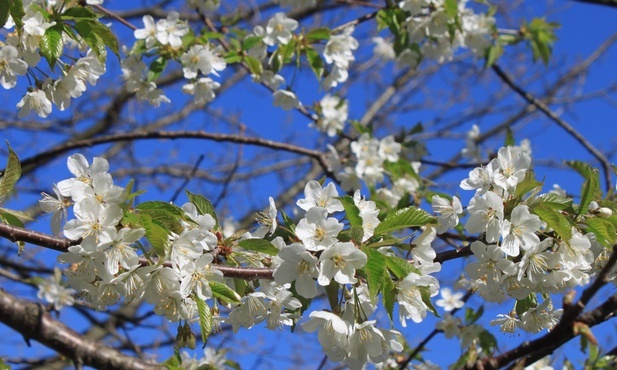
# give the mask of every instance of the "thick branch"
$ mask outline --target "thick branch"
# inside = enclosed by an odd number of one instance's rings
[[[17,298],[0,289],[0,321],[23,335],[26,340],[33,339],[71,359],[77,364],[90,366],[100,369],[164,369],[161,366],[147,363],[143,360],[125,355],[118,351],[86,338],[50,316],[41,305]]]

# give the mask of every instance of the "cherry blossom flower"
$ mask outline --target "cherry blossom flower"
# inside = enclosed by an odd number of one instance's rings
[[[275,107],[280,107],[284,110],[289,110],[301,107],[301,105],[295,94],[293,92],[286,90],[276,90],[273,95],[274,99],[273,103]]]
[[[462,205],[459,199],[454,195],[451,202],[447,199],[441,197],[435,194],[432,199],[432,205],[434,212],[438,214],[437,218],[439,222],[439,226],[436,231],[440,234],[452,229],[458,225],[458,214],[463,213]]]
[[[355,247],[354,243],[348,242],[339,242],[323,251],[319,259],[321,263],[318,280],[319,284],[323,286],[327,286],[333,278],[340,284],[352,284],[357,282],[355,275],[355,270],[362,268],[367,262],[367,257],[365,253]]]
[[[16,104],[17,108],[20,108],[18,113],[18,117],[22,118],[28,115],[33,109],[39,117],[45,118],[51,113],[52,109],[51,101],[47,97],[44,91],[36,89],[32,91],[27,92],[25,96]]]
[[[316,296],[317,291],[314,279],[318,277],[319,273],[317,267],[317,258],[308,252],[302,243],[295,243],[284,247],[279,251],[278,256],[283,261],[274,269],[273,277],[278,284],[286,284],[295,281],[295,288],[298,294],[306,298],[312,298]]]
[[[153,47],[157,41],[157,28],[155,23],[153,17],[149,15],[143,16],[144,28],[142,29],[136,29],[134,32],[134,36],[137,40],[141,39],[145,40],[145,46],[149,49]]]
[[[179,20],[179,12],[171,11],[166,19],[158,20],[156,24],[156,38],[163,46],[168,44],[174,48],[179,48],[182,44],[182,37],[189,33],[189,28],[187,24]]]
[[[48,278],[38,283],[39,289],[37,295],[39,299],[44,299],[53,305],[55,310],[59,311],[66,306],[72,306],[75,302],[73,295],[76,291],[62,285],[62,275],[61,271],[58,267],[54,267],[54,274],[49,276]]]
[[[510,221],[504,220],[502,228],[502,242],[501,247],[506,254],[516,257],[520,254],[519,247],[527,250],[541,242],[535,232],[539,230],[541,226],[541,221],[539,217],[530,213],[527,205],[517,205],[512,211]]]
[[[441,294],[442,298],[436,301],[436,305],[441,307],[447,312],[463,307],[465,302],[462,299],[464,294],[462,292],[458,292],[453,294],[451,290],[447,287],[441,289]]]
[[[259,238],[264,238],[268,234],[273,234],[277,227],[277,211],[276,206],[272,197],[269,197],[269,205],[268,212],[266,213],[261,212],[258,214],[257,221],[260,226],[254,233],[253,231],[253,236]]]
[[[331,217],[327,218],[327,212],[325,208],[317,207],[312,207],[307,212],[305,218],[301,219],[297,225],[295,231],[297,236],[304,244],[307,250],[312,251],[321,251],[335,244],[337,241],[336,237],[343,228],[343,224],[339,222],[336,218]]]
[[[313,207],[320,207],[325,209],[329,213],[344,211],[344,208],[340,200],[334,198],[338,197],[338,193],[333,182],[323,188],[317,181],[311,180],[306,185],[304,191],[305,198],[298,200],[296,204],[301,208],[306,211]]]
[[[265,44],[272,46],[278,43],[286,45],[291,41],[293,31],[298,27],[298,23],[296,20],[289,18],[282,12],[278,12],[267,23],[265,30],[265,36],[263,40]]]
[[[17,80],[16,76],[26,74],[28,66],[26,62],[19,58],[19,53],[16,47],[10,45],[6,45],[0,49],[0,83],[4,89],[8,89],[13,88],[16,84]]]
[[[411,271],[400,283],[397,288],[396,300],[399,304],[399,318],[402,326],[406,328],[406,319],[411,319],[417,323],[422,322],[426,315],[428,307],[422,300],[422,293],[420,289],[427,289],[429,296],[433,297],[438,294],[439,288],[439,282],[433,276],[427,275],[421,276]]]

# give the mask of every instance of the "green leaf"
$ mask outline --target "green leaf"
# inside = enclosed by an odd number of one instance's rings
[[[295,53],[296,46],[296,42],[295,39],[291,39],[289,43],[285,45],[279,45],[279,49],[282,57],[283,64],[288,63],[290,62]]]
[[[587,232],[593,232],[596,236],[598,242],[604,246],[608,248],[612,247],[615,243],[617,239],[617,235],[616,234],[617,230],[615,226],[610,220],[597,217],[592,217],[585,220],[587,227]]]
[[[187,190],[185,191],[190,202],[196,206],[197,210],[200,215],[208,214],[212,216],[215,220],[216,224],[215,228],[218,228],[219,224],[217,216],[214,208],[212,204],[208,199],[201,195],[195,194]]]
[[[329,40],[331,32],[330,29],[326,28],[317,28],[312,30],[305,35],[305,39],[309,42],[311,43],[316,42],[323,40]]]
[[[591,174],[584,183],[582,188],[581,199],[577,212],[577,216],[586,212],[590,203],[593,201],[596,195],[600,190],[599,179],[597,175],[598,171],[594,169]]]
[[[513,132],[509,126],[506,129],[505,147],[506,146],[513,146],[517,143],[515,143],[515,139],[513,133]]]
[[[266,240],[262,239],[246,239],[239,242],[239,246],[244,249],[251,251],[263,253],[270,255],[275,256],[279,253],[279,250],[270,242]]]
[[[295,226],[296,226],[291,218],[282,210],[280,210],[281,215],[284,223],[287,228],[293,233],[295,233]]]
[[[573,200],[569,198],[553,193],[546,193],[536,197],[528,203],[530,210],[537,206],[542,206],[553,209],[557,211],[562,211],[564,210],[570,213],[575,212],[572,206]]]
[[[396,300],[396,291],[394,283],[389,273],[384,273],[384,279],[382,285],[382,297],[383,305],[386,310],[391,321],[393,321],[393,316],[394,304]]]
[[[146,234],[146,237],[152,246],[155,252],[160,259],[164,258],[166,254],[166,249],[168,242],[168,237],[169,233],[165,228],[154,222],[150,216],[142,213],[139,217],[141,225],[145,230]]]
[[[552,45],[557,39],[554,32],[559,26],[558,23],[548,22],[543,18],[535,18],[530,23],[525,25],[522,31],[525,37],[529,42],[532,49],[534,62],[535,61],[540,58],[547,65],[552,53]]]
[[[367,282],[371,299],[375,298],[382,287],[383,282],[386,274],[386,270],[385,255],[374,249],[364,247],[362,250],[367,256],[367,264],[361,269],[367,274]]]
[[[282,67],[283,63],[283,59],[279,49],[276,49],[272,54],[269,60],[269,63],[271,66],[272,71],[275,73],[279,72]]]
[[[213,322],[212,313],[209,307],[203,300],[196,296],[195,295],[194,300],[196,303],[199,315],[199,324],[203,343],[203,347],[205,347],[209,336],[211,334],[213,326]]]
[[[458,13],[458,5],[457,0],[445,0],[444,6],[446,13],[450,18],[454,19],[457,17]]]
[[[362,226],[363,221],[360,215],[360,211],[355,204],[354,199],[350,196],[346,195],[338,198],[341,202],[345,210],[346,216],[349,221],[351,226]]]
[[[248,51],[258,44],[263,40],[263,37],[259,36],[253,36],[255,35],[245,38],[242,42],[242,50]]]
[[[73,26],[75,30],[92,50],[98,59],[101,64],[105,64],[107,53],[105,46],[105,43],[102,39],[94,30],[92,26],[95,22],[88,20],[77,20]]]
[[[117,39],[115,35],[110,28],[98,21],[89,21],[94,32],[112,52],[116,55],[118,59],[120,59],[119,48],[119,44]]]
[[[164,71],[167,65],[168,59],[163,57],[159,57],[151,63],[147,74],[147,81],[150,82],[155,81]]]
[[[515,307],[516,312],[518,316],[520,316],[531,308],[537,307],[538,306],[537,297],[535,293],[530,293],[529,296],[524,299],[520,300],[517,300]]]
[[[549,227],[555,230],[556,233],[569,245],[570,241],[572,237],[572,226],[566,217],[558,211],[551,208],[541,205],[534,208],[532,212],[540,217],[542,221],[546,222]]]
[[[497,341],[494,335],[493,335],[489,332],[486,330],[482,330],[479,334],[479,344],[482,349],[482,352],[490,356],[493,352],[494,353],[497,348]]]
[[[382,234],[415,226],[422,226],[430,224],[437,224],[437,220],[433,217],[423,210],[413,206],[411,206],[406,208],[399,210],[385,218],[377,227],[374,232],[375,235]]]
[[[22,0],[9,0],[9,11],[12,18],[17,28],[18,29],[22,29],[23,25],[23,18],[26,14]],[[0,1],[2,4],[7,1]]]
[[[593,169],[586,163],[581,161],[565,161],[566,166],[567,165],[578,172],[584,179],[588,179],[592,174],[593,173]]]
[[[384,164],[384,169],[392,175],[392,177],[396,179],[405,177],[405,175],[409,175],[419,181],[419,177],[411,165],[410,161],[401,158],[396,162],[392,162],[386,161]]]
[[[319,81],[322,78],[325,70],[323,60],[320,55],[316,50],[311,47],[306,47],[305,52],[311,69]]]
[[[186,218],[184,211],[179,207],[169,203],[160,201],[149,201],[140,204],[134,208],[140,214],[144,214],[149,215],[152,219],[157,221],[162,224],[168,229],[176,233],[180,233],[185,229],[179,221]]]
[[[332,312],[338,312],[340,311],[339,302],[339,283],[338,283],[333,279],[332,278],[329,284],[330,285],[325,286],[326,295],[331,308]]]
[[[532,171],[527,171],[525,174],[525,178],[521,182],[517,184],[514,194],[514,198],[520,198],[524,195],[534,190],[541,189],[542,183],[536,180]]]
[[[5,27],[3,26],[7,23],[10,11],[10,6],[9,1],[0,1],[0,28]]]
[[[11,366],[9,365],[4,363],[2,359],[0,359],[0,370],[11,370]]]
[[[466,308],[464,318],[465,325],[468,326],[473,324],[479,320],[483,314],[484,313],[484,309],[483,305],[477,310],[475,310],[471,308]]]
[[[245,56],[247,57],[244,57],[244,60],[247,64],[252,75],[261,75],[263,72],[263,67],[260,60],[254,57],[249,56]]]
[[[502,46],[500,42],[495,42],[486,49],[486,59],[485,68],[488,68],[492,66],[503,53],[504,51],[503,44]]]
[[[4,196],[10,192],[13,188],[15,184],[21,176],[21,165],[18,157],[12,149],[10,145],[7,140],[8,152],[8,158],[6,167],[0,179],[0,198]]]
[[[61,19],[66,20],[74,20],[85,19],[94,20],[101,17],[94,12],[88,7],[78,6],[74,6],[69,8],[61,15]]]
[[[19,227],[23,228],[24,226],[23,222],[21,220],[10,213],[6,212],[6,210],[2,208],[0,208],[0,220],[2,220],[2,222],[10,225]]]
[[[34,219],[24,212],[2,208],[0,206],[0,212],[3,212],[10,215],[11,216],[20,219],[20,220],[33,221]]]
[[[420,290],[423,303],[427,306],[428,310],[432,312],[436,317],[440,317],[440,316],[430,300],[431,295],[430,288],[426,286],[419,286],[418,289]]]
[[[416,267],[415,267],[407,261],[401,258],[393,256],[384,255],[385,259],[386,267],[395,275],[398,280],[404,279],[409,273],[413,272],[419,274],[419,272]]]
[[[213,294],[213,296],[223,301],[235,304],[239,304],[241,301],[241,297],[233,289],[229,288],[226,284],[214,281],[208,281]]]
[[[59,23],[47,29],[44,34],[41,38],[39,44],[40,51],[43,57],[45,57],[51,69],[53,70],[55,66],[57,60],[61,57],[64,45],[62,36],[64,28],[64,23]]]

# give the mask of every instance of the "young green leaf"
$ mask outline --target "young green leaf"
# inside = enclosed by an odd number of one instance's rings
[[[531,308],[537,307],[538,306],[537,297],[535,293],[530,293],[529,296],[524,299],[520,300],[517,300],[515,307],[516,313],[520,316]]]
[[[608,248],[611,248],[615,243],[617,239],[617,234],[616,236],[617,229],[610,220],[597,217],[593,217],[586,219],[585,223],[587,226],[587,232],[593,232],[595,235],[599,243]]]
[[[411,206],[397,211],[385,218],[377,227],[374,232],[375,235],[382,234],[415,226],[422,226],[432,224],[437,224],[437,220],[425,211],[413,206]]]
[[[10,192],[13,188],[15,184],[21,176],[21,164],[17,155],[12,149],[7,140],[8,152],[8,158],[5,170],[2,175],[0,179],[0,198],[4,196]]]
[[[88,7],[80,6],[71,6],[61,15],[61,19],[66,20],[72,20],[87,19],[94,20],[101,17],[94,12]]]
[[[256,58],[249,56],[247,56],[243,58],[247,64],[252,75],[256,75],[258,76],[262,74],[263,72],[263,67],[260,60]]]
[[[251,251],[263,253],[270,255],[275,256],[279,253],[279,250],[270,242],[266,240],[262,239],[246,239],[239,242],[239,246],[244,249]]]
[[[200,215],[208,214],[212,216],[215,220],[216,224],[215,228],[218,228],[219,224],[217,216],[214,208],[212,204],[208,199],[201,195],[192,193],[186,189],[185,191],[190,202],[196,206],[197,210]]]
[[[220,282],[212,281],[208,281],[213,294],[213,296],[223,301],[235,304],[240,304],[241,298],[233,289],[229,288],[226,284]]]
[[[386,274],[386,270],[385,255],[378,251],[377,250],[364,247],[362,250],[367,256],[367,262],[363,269],[367,276],[367,282],[371,299],[375,298],[382,287],[383,282]]]
[[[581,199],[577,212],[577,216],[582,214],[586,212],[590,203],[594,200],[597,192],[600,191],[599,179],[597,175],[597,170],[593,169],[591,174],[584,183],[582,188]]]
[[[205,347],[207,343],[208,338],[212,331],[213,326],[213,322],[212,313],[208,306],[203,300],[198,297],[194,296],[193,299],[196,303],[198,309],[199,319],[199,324],[202,337],[203,347]]]
[[[94,30],[92,26],[95,22],[88,20],[79,20],[74,23],[73,27],[75,30],[92,50],[98,59],[101,64],[105,64],[107,53],[105,43],[101,38]]]
[[[572,237],[572,226],[566,217],[558,211],[548,207],[541,205],[534,208],[532,212],[538,216],[539,216],[542,221],[546,222],[549,227],[554,229],[557,234],[569,245],[570,241]]]
[[[352,197],[347,195],[338,198],[341,202],[345,210],[346,216],[349,221],[351,226],[362,226],[363,221],[360,215],[360,211],[356,205]]]
[[[393,256],[385,255],[385,259],[386,267],[395,275],[398,280],[404,279],[409,273],[414,272],[419,274],[419,271],[411,264],[405,260],[401,258]]]
[[[316,42],[323,40],[328,40],[330,37],[330,30],[327,28],[317,28],[310,31],[305,35],[305,39],[309,42],[311,43]]]
[[[384,273],[384,279],[382,285],[382,297],[383,305],[386,310],[391,321],[393,320],[393,314],[394,306],[396,295],[396,289],[391,277],[389,273]]]
[[[43,35],[39,44],[39,49],[42,55],[47,61],[49,67],[53,70],[56,65],[56,61],[62,56],[62,51],[64,48],[64,43],[62,39],[62,33],[64,30],[64,23],[60,23],[48,28]]]
[[[168,238],[169,232],[162,226],[156,222],[149,215],[143,214],[139,214],[140,222],[146,233],[146,237],[152,246],[155,252],[159,258],[164,258],[166,254],[166,249],[168,242]]]

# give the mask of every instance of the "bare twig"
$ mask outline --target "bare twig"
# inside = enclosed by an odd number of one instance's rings
[[[498,65],[494,64],[491,68],[509,87],[531,104],[535,106],[543,113],[563,129],[578,142],[601,163],[603,169],[605,180],[605,188],[607,191],[612,188],[611,171],[612,171],[610,161],[582,135],[577,131],[571,125],[561,118],[554,112],[543,102],[538,99],[532,94],[528,92],[516,84]]]

